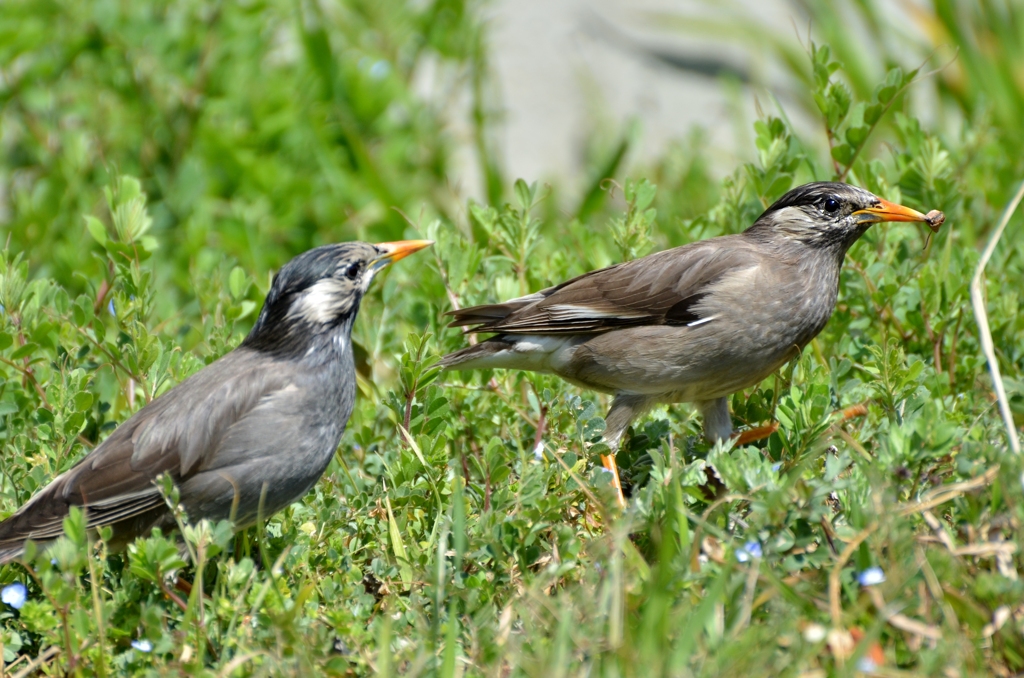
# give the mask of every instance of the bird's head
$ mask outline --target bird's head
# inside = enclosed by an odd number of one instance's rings
[[[301,351],[310,339],[338,329],[348,329],[358,310],[362,298],[376,274],[390,264],[432,244],[428,239],[381,243],[347,242],[317,247],[293,258],[276,275],[256,323],[243,344],[255,348],[277,352]]]
[[[774,240],[784,239],[800,241],[810,246],[837,251],[841,255],[873,224],[879,222],[903,221],[932,223],[929,218],[917,211],[885,200],[864,189],[842,183],[830,182],[816,182],[803,185],[789,191],[767,209],[748,230],[751,235]]]

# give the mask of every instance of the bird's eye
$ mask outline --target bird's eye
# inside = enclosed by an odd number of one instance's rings
[[[834,198],[826,198],[823,203],[824,210],[828,213],[833,214],[839,210],[840,206],[839,201]]]
[[[351,280],[355,280],[358,279],[361,273],[362,267],[360,263],[353,263],[347,267],[344,271],[344,275]]]

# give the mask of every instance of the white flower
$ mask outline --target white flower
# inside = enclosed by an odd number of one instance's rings
[[[826,638],[827,632],[824,626],[816,623],[810,623],[803,632],[804,639],[810,643],[817,643]]]
[[[132,640],[130,645],[135,649],[139,651],[144,653],[148,653],[152,651],[153,647],[151,642],[148,639]]]
[[[886,581],[886,577],[883,571],[880,567],[874,566],[875,567],[870,567],[859,573],[857,579],[860,584],[865,587],[879,584]]]

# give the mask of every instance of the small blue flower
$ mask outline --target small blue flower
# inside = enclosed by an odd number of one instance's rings
[[[858,660],[856,668],[859,672],[868,673],[874,673],[879,668],[875,661],[869,657],[863,656]]]
[[[736,551],[735,554],[737,561],[742,562],[747,562],[753,558],[760,559],[763,555],[763,551],[760,543],[756,540],[752,540],[747,542],[744,546]]]
[[[380,80],[387,76],[390,71],[390,64],[384,60],[378,60],[372,64],[369,70],[370,77],[375,80]]]
[[[880,584],[886,581],[886,577],[883,571],[880,567],[874,566],[866,569],[858,574],[857,578],[860,585],[865,587]]]
[[[111,299],[108,304],[108,311],[111,316],[116,316],[116,313],[114,305],[113,299]]]
[[[0,599],[4,603],[16,609],[21,609],[25,603],[27,598],[27,590],[24,584],[19,582],[15,582],[4,587],[0,593]]]
[[[773,464],[772,464],[771,468],[773,472],[777,472],[781,469],[782,465],[782,462],[777,462]]]
[[[135,640],[131,641],[131,646],[135,649],[141,652],[146,653],[151,652],[153,648],[152,644],[149,640],[145,639]]]
[[[533,450],[533,454],[535,459],[539,461],[543,459],[544,447],[543,442],[539,441],[536,445]]]

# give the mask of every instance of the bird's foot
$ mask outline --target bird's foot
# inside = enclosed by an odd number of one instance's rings
[[[772,422],[767,425],[753,428],[733,435],[736,441],[736,446],[742,446],[765,439],[778,430],[779,426],[778,422]]]
[[[613,483],[617,496],[617,500],[620,508],[624,508],[626,504],[621,485],[620,478],[614,454],[609,455],[601,455],[602,466],[612,474]]]

